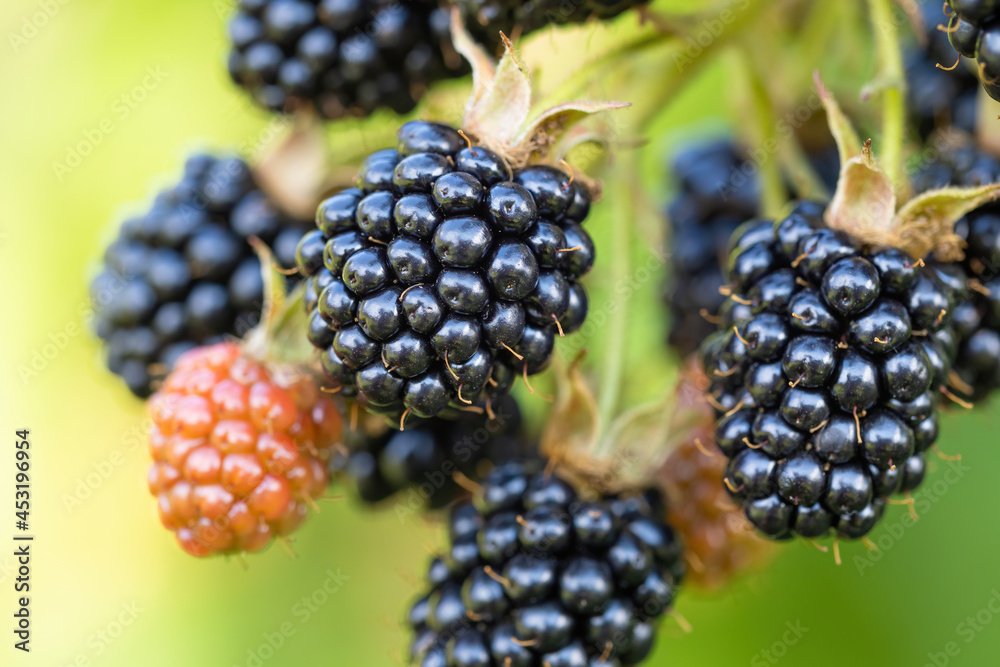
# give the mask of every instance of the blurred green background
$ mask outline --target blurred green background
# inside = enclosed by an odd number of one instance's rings
[[[348,500],[331,501],[296,534],[296,560],[277,547],[247,560],[200,560],[185,556],[159,524],[145,484],[144,408],[103,369],[87,326],[87,279],[117,221],[177,174],[186,150],[199,146],[238,148],[251,157],[281,126],[246,103],[224,74],[224,23],[231,1],[6,0],[0,6],[0,261],[3,274],[3,379],[0,402],[8,445],[0,453],[0,665],[203,666],[401,665],[407,637],[399,622],[440,533],[432,522],[363,510]],[[685,592],[676,607],[694,628],[689,635],[666,619],[652,665],[994,665],[1000,652],[1000,621],[988,607],[1000,594],[997,521],[1000,415],[993,404],[969,414],[949,413],[943,420],[942,449],[964,455],[960,469],[935,459],[919,499],[920,523],[904,523],[905,508],[894,507],[872,537],[883,550],[873,554],[860,544],[843,545],[844,565],[804,544],[788,544],[770,566],[720,593]],[[725,111],[739,69],[731,56],[708,68],[658,116],[643,148],[641,180],[658,206],[670,195],[663,166],[670,146],[690,137],[690,122],[702,129],[744,117],[739,106]],[[33,474],[32,651],[27,655],[13,649],[12,431],[31,428]],[[659,300],[660,265],[628,298],[627,402],[649,399],[671,383]],[[528,61],[548,74],[580,65],[580,45],[607,42],[634,29],[635,16],[625,16],[612,28],[587,26],[569,43],[544,33],[526,45]],[[660,224],[653,209],[636,208],[641,233],[630,248],[634,267],[648,262]],[[602,249],[616,242],[618,207],[596,208],[588,225]],[[346,120],[330,136],[365,141],[367,126]],[[610,279],[600,263],[589,283],[598,287]],[[858,72],[870,76],[865,55],[854,55]],[[808,77],[813,64],[792,63]]]

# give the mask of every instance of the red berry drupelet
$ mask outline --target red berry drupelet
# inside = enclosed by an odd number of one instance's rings
[[[228,26],[232,48],[228,65],[232,79],[251,94],[258,104],[273,111],[291,111],[310,103],[326,119],[350,115],[366,115],[383,106],[401,114],[412,110],[427,85],[440,79],[463,75],[468,69],[449,45],[449,17],[436,0],[418,0],[402,3],[391,0],[241,0]]]
[[[587,296],[579,280],[593,265],[595,247],[581,224],[589,211],[590,196],[585,186],[553,166],[529,166],[509,171],[498,155],[485,148],[469,146],[459,132],[445,125],[413,120],[399,129],[399,148],[376,152],[367,159],[358,178],[358,186],[325,199],[317,213],[317,229],[302,237],[298,250],[298,267],[309,279],[306,300],[311,319],[310,340],[322,351],[321,362],[329,378],[349,396],[360,395],[373,410],[393,416],[433,417],[449,406],[461,408],[508,392],[516,377],[540,372],[550,363],[555,337],[575,331],[583,324],[587,311]]]
[[[451,514],[448,554],[432,561],[428,574],[429,592],[412,606],[408,620],[416,635],[411,647],[411,663],[423,667],[571,665],[614,666],[639,664],[651,652],[657,618],[669,610],[684,572],[680,544],[672,530],[662,519],[665,511],[660,495],[654,491],[630,497],[607,496],[592,502],[579,498],[572,486],[555,474],[538,472],[519,464],[509,464],[492,471],[471,503],[456,505]]]
[[[719,417],[714,441],[729,460],[725,483],[752,523],[764,534],[778,540],[796,535],[813,539],[835,531],[840,537],[859,538],[867,534],[881,517],[888,496],[914,490],[924,476],[924,453],[937,439],[937,388],[946,384],[951,362],[945,341],[955,307],[951,293],[935,273],[900,249],[868,249],[845,232],[823,227],[823,206],[803,201],[783,221],[750,221],[735,234],[729,263],[730,295],[723,310],[725,323],[702,346],[703,361],[712,384],[710,397]]]
[[[956,224],[955,231],[965,242],[965,258],[961,265],[935,266],[959,297],[954,314],[954,335],[952,351],[956,358],[950,384],[951,389],[974,401],[983,399],[1000,385],[1000,204],[988,203],[969,213]],[[920,190],[950,185],[977,186],[1000,182],[1000,160],[972,146],[949,146],[940,152],[940,157],[915,178],[914,188]]]
[[[263,304],[263,283],[259,261],[247,239],[257,237],[272,247],[277,262],[287,268],[294,267],[296,245],[311,223],[293,219],[282,213],[272,199],[256,185],[251,169],[241,158],[196,154],[187,160],[181,180],[158,194],[148,212],[123,222],[117,238],[105,250],[103,270],[91,283],[98,335],[106,342],[108,369],[120,376],[135,395],[146,398],[182,353],[202,344],[220,341],[231,335],[242,336],[259,321]]]
[[[1000,4],[994,0],[946,0],[944,10],[949,40],[955,51],[966,58],[975,59],[983,86],[989,96],[995,100],[1000,100]]]
[[[517,435],[521,423],[519,410],[513,398],[507,395],[492,406],[492,415],[461,412],[456,419],[409,420],[405,431],[389,430],[382,420],[370,426],[378,432],[351,433],[345,438],[346,449],[331,458],[331,470],[334,477],[344,479],[360,500],[366,503],[376,503],[401,493],[407,506],[425,506],[432,509],[444,507],[463,495],[463,489],[453,478],[459,473],[471,480],[480,480],[491,467],[507,461],[523,460],[533,453]]]
[[[679,152],[673,160],[673,170],[680,192],[667,208],[670,231],[669,259],[671,275],[665,286],[664,297],[670,309],[671,318],[668,342],[683,358],[695,352],[698,346],[716,328],[709,320],[725,301],[718,289],[724,285],[723,268],[730,236],[741,223],[759,214],[759,186],[754,165],[744,170],[745,162],[737,146],[730,140],[722,139],[693,145]]]
[[[245,356],[239,345],[221,343],[186,352],[148,405],[153,424],[148,445],[154,461],[148,476],[149,490],[157,499],[161,522],[177,536],[182,549],[195,556],[260,551],[274,538],[289,534],[304,520],[307,508],[324,493],[327,483],[326,461],[330,447],[342,438],[341,418],[334,400],[322,394],[312,378],[265,365]]]

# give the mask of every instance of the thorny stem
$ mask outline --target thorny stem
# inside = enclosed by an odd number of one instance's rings
[[[905,195],[908,189],[903,162],[903,144],[906,120],[905,97],[905,81],[899,37],[892,0],[869,0],[871,19],[875,33],[877,52],[881,68],[878,79],[882,87],[882,141],[881,150],[882,166],[899,195]]]

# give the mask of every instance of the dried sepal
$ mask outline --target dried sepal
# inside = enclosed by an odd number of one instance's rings
[[[317,204],[326,190],[344,180],[342,174],[332,179],[331,162],[326,141],[325,128],[315,111],[304,110],[296,116],[291,129],[286,136],[263,156],[254,170],[254,177],[262,188],[281,210],[297,219],[311,219],[315,214]]]
[[[513,169],[532,163],[546,161],[551,149],[571,127],[583,119],[601,112],[630,106],[623,102],[584,100],[564,102],[540,111],[533,111],[530,73],[517,54],[511,41],[501,32],[504,52],[496,66],[481,47],[476,44],[465,29],[458,10],[453,10],[451,18],[453,39],[456,50],[468,60],[473,71],[473,90],[467,102],[462,128],[476,142],[500,155]]]
[[[829,227],[842,230],[872,245],[893,245],[892,228],[896,205],[895,191],[889,177],[875,163],[871,154],[870,139],[863,146],[860,154],[849,158],[842,163],[835,194],[824,216]]]
[[[923,257],[933,252],[937,260],[944,261],[961,261],[964,257],[964,241],[954,230],[955,223],[965,215],[983,205],[1000,197],[1000,183],[976,187],[949,187],[927,191],[907,202],[898,212],[893,223],[893,234],[914,257]]]
[[[596,399],[579,370],[584,354],[580,353],[569,365],[557,364],[553,371],[556,382],[556,399],[539,443],[539,449],[544,456],[558,464],[566,464],[573,468],[582,468],[586,470],[596,470],[599,466],[588,464],[587,460],[599,441],[601,430],[601,423]]]

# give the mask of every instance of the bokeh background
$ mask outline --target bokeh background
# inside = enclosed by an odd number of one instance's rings
[[[102,367],[87,319],[87,282],[117,221],[177,174],[190,147],[236,148],[252,159],[284,130],[283,124],[250,107],[224,74],[224,25],[233,1],[5,0],[0,6],[0,265],[3,279],[0,408],[7,444],[0,449],[0,665],[272,667],[326,665],[401,666],[407,637],[400,624],[408,601],[418,592],[422,570],[442,537],[434,521],[363,509],[347,499],[329,501],[296,535],[294,560],[277,547],[247,560],[196,560],[184,555],[158,523],[147,491],[144,408]],[[882,550],[873,554],[860,544],[843,545],[843,566],[806,544],[788,544],[770,566],[717,593],[685,592],[676,606],[694,629],[689,634],[667,618],[652,665],[687,667],[710,665],[992,665],[1000,654],[1000,619],[988,607],[1000,598],[1000,533],[997,529],[1000,414],[993,403],[968,414],[950,413],[943,418],[941,447],[964,456],[959,468],[938,460],[919,495],[920,523],[904,522],[905,508],[894,507],[872,537]],[[731,95],[740,78],[737,58],[728,55],[704,70],[660,111],[645,133],[637,181],[658,207],[670,196],[665,157],[677,143],[745,117]],[[650,399],[670,385],[673,365],[663,346],[666,326],[658,300],[663,267],[655,255],[656,208],[637,206],[630,212],[640,223],[628,250],[634,266],[653,266],[651,275],[639,273],[627,302],[626,403]],[[33,473],[31,607],[33,636],[28,656],[13,648],[13,430],[31,428]],[[609,26],[536,36],[524,46],[529,62],[551,78],[580,66],[582,43],[595,50],[636,28],[630,14]],[[872,74],[865,49],[841,49],[838,62],[774,62],[775,73],[792,68],[807,78],[813,66]],[[348,120],[330,128],[331,145],[365,143],[397,122],[384,116],[366,124]],[[623,241],[619,207],[596,208],[587,225],[603,250]],[[599,263],[590,280],[597,304],[612,297],[609,271]],[[695,8],[701,3],[664,2],[655,6]],[[843,22],[856,21],[856,10],[844,8]],[[624,116],[622,134],[636,133]],[[589,341],[599,353],[602,332]]]

